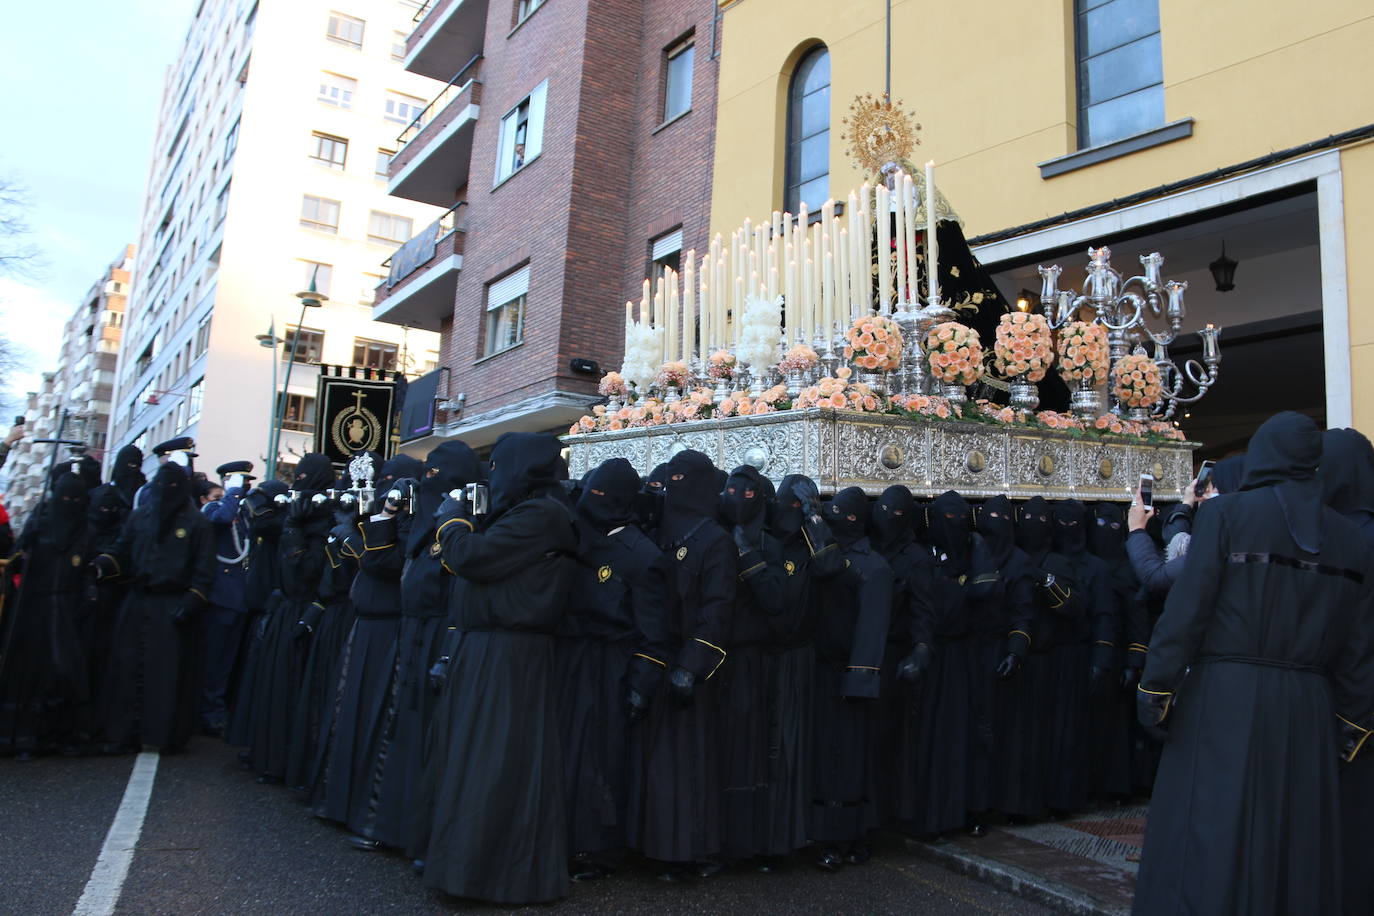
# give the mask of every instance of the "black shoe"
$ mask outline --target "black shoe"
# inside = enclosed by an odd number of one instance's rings
[[[283,780],[279,777],[268,774],[262,774],[257,777],[256,782],[260,784],[269,785],[280,785]]]
[[[825,847],[818,856],[816,864],[821,868],[828,871],[838,871],[844,865],[844,860],[836,849],[832,847]]]
[[[758,859],[755,864],[755,870],[760,873],[772,873],[780,869],[783,861],[782,857],[768,856],[763,856]]]
[[[347,838],[347,843],[353,848],[362,851],[373,851],[378,849],[382,845],[380,841],[359,835],[354,835]]]
[[[421,859],[413,859],[411,862],[411,870],[416,877],[422,877],[425,870],[425,861]]]
[[[695,872],[697,877],[705,879],[717,876],[725,870],[725,864],[715,861],[707,861],[695,864]]]
[[[13,759],[17,762],[25,762],[32,761],[35,756],[33,752],[28,750],[20,750],[14,754]]]
[[[658,880],[667,883],[678,883],[686,880],[691,874],[686,866],[675,864],[665,864],[662,871],[657,875]]]
[[[857,841],[851,845],[845,856],[845,860],[850,864],[855,865],[859,865],[867,863],[871,857],[871,851],[867,841]]]
[[[968,832],[969,836],[976,838],[981,838],[986,836],[987,830],[985,826],[981,823],[975,823],[969,828]]]

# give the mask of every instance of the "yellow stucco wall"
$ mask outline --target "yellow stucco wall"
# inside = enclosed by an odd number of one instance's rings
[[[1374,429],[1374,306],[1374,263],[1370,253],[1374,251],[1374,142],[1343,150],[1341,155],[1347,264],[1346,273],[1350,318],[1351,365],[1354,426],[1369,435]]]

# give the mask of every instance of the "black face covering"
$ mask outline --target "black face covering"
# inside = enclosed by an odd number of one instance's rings
[[[701,519],[715,516],[719,495],[717,470],[707,456],[694,450],[685,450],[678,453],[668,462],[660,540],[664,544],[673,544],[684,538],[700,524]]]
[[[1000,495],[987,500],[981,507],[976,520],[976,529],[983,538],[989,552],[989,557],[998,569],[1002,568],[1010,558],[1015,545],[1014,510],[1009,498]]]
[[[1352,429],[1333,429],[1323,432],[1323,451],[1319,473],[1323,487],[1323,502],[1341,514],[1374,513],[1374,448],[1366,437]]]
[[[1095,506],[1088,536],[1089,547],[1092,553],[1102,559],[1114,563],[1124,559],[1127,533],[1124,510],[1119,504],[1103,502]]]
[[[45,507],[43,526],[49,542],[60,550],[68,550],[78,541],[85,527],[89,501],[87,483],[78,475],[68,472],[59,477],[50,495]]]
[[[915,511],[915,500],[909,489],[901,484],[886,489],[871,508],[869,520],[870,536],[875,548],[887,555],[894,555],[907,545],[916,542],[911,518]]]
[[[328,490],[333,483],[335,474],[330,459],[322,453],[307,453],[296,466],[292,488],[308,493],[316,493]]]
[[[606,460],[584,478],[576,506],[577,513],[597,532],[604,534],[635,521],[637,504],[641,486],[640,476],[626,459],[617,457]]]
[[[561,444],[554,436],[543,433],[506,433],[498,440],[492,452],[489,474],[491,517],[495,518],[528,498],[554,494],[560,490],[559,481],[564,465],[561,458]]]
[[[636,509],[641,527],[648,531],[656,530],[661,522],[664,505],[664,495],[663,488],[667,479],[667,464],[663,463],[655,467],[649,476],[645,478],[637,499]]]
[[[1017,545],[1029,555],[1038,559],[1051,550],[1053,545],[1053,510],[1051,504],[1042,497],[1037,496],[1030,499],[1021,509],[1016,525],[1016,533]]]
[[[765,523],[766,505],[768,501],[766,481],[754,467],[745,465],[736,468],[727,477],[720,499],[720,513],[729,525],[741,527],[753,538],[763,531]]]
[[[407,553],[415,556],[420,548],[427,545],[434,528],[434,514],[450,492],[481,480],[481,461],[467,444],[459,440],[449,440],[434,448],[426,458],[417,485],[412,510],[413,520],[407,540]]]
[[[115,534],[121,526],[129,509],[129,505],[117,490],[103,489],[94,494],[90,502],[87,519],[89,526],[96,532],[103,535]]]
[[[1212,483],[1220,495],[1240,491],[1245,472],[1245,455],[1237,455],[1222,459],[1214,465],[1212,475]]]
[[[1055,548],[1067,557],[1077,557],[1086,552],[1087,542],[1088,512],[1083,503],[1077,500],[1064,500],[1055,504],[1053,512]]]
[[[266,480],[248,494],[244,501],[248,513],[250,537],[275,537],[281,532],[284,519],[284,509],[275,502],[276,496],[289,493],[286,483],[278,480]]]
[[[781,540],[786,540],[794,536],[801,530],[804,519],[803,503],[808,500],[818,507],[820,503],[819,493],[814,481],[803,475],[788,475],[783,478],[778,489],[771,524],[772,533]]]
[[[173,523],[180,513],[191,505],[192,483],[185,470],[175,464],[169,462],[160,465],[153,478],[150,503],[157,527],[157,537],[162,540],[171,529]]]
[[[955,572],[963,572],[968,570],[971,560],[970,534],[972,530],[972,519],[968,504],[958,492],[948,491],[932,501],[928,511],[928,521],[932,545],[938,553],[943,555],[942,565]]]
[[[1240,489],[1251,490],[1266,487],[1274,487],[1291,536],[1300,549],[1309,553],[1319,553],[1323,539],[1321,484],[1316,478],[1316,470],[1322,454],[1322,436],[1312,418],[1287,410],[1265,421],[1252,437],[1246,454],[1245,476]]]
[[[861,488],[849,487],[836,494],[823,512],[823,516],[839,544],[847,550],[865,537],[869,510],[867,497]]]
[[[131,501],[136,491],[146,483],[146,477],[141,469],[144,454],[135,446],[129,445],[120,449],[116,455],[112,468],[112,481],[118,490]]]

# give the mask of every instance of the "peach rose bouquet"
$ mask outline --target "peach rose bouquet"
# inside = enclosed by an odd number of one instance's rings
[[[900,366],[903,344],[900,327],[892,320],[883,316],[863,315],[856,319],[846,334],[847,344],[844,353],[845,358],[853,361],[856,368],[869,372],[892,371]]]
[[[784,372],[797,371],[806,371],[815,367],[820,360],[814,349],[805,344],[799,344],[788,350],[779,364],[779,369]]]
[[[1012,312],[1001,317],[996,333],[994,348],[994,366],[998,373],[1005,377],[1026,376],[1028,382],[1037,383],[1043,380],[1054,358],[1052,333],[1047,320],[1042,314],[1034,313]]]
[[[949,384],[972,385],[982,376],[983,348],[975,330],[957,322],[944,322],[933,327],[928,334],[926,344],[929,362],[933,376],[942,382]]]
[[[708,360],[708,366],[707,373],[710,378],[728,380],[732,378],[736,365],[736,358],[729,350],[721,349],[711,354]]]
[[[1149,408],[1159,401],[1163,393],[1159,369],[1155,362],[1142,352],[1121,357],[1116,364],[1113,391],[1119,401],[1131,408]]]
[[[622,398],[628,394],[628,386],[620,373],[613,371],[608,371],[599,382],[598,387],[599,394],[609,397]]]
[[[663,364],[656,378],[656,383],[661,387],[681,387],[686,384],[689,376],[689,371],[685,363],[681,361],[670,361]]]
[[[1081,381],[1101,383],[1106,381],[1109,365],[1108,337],[1105,328],[1100,324],[1075,321],[1064,326],[1060,333],[1058,359],[1058,367],[1061,377],[1069,384]]]
[[[815,407],[872,412],[879,412],[885,409],[884,401],[865,384],[852,382],[852,370],[843,367],[837,370],[836,377],[822,377],[816,384],[803,390],[793,405],[797,409]]]

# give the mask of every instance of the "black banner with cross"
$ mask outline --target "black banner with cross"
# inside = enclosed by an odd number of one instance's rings
[[[399,373],[364,368],[322,365],[318,382],[315,442],[315,450],[326,454],[336,466],[343,467],[359,451],[373,451],[389,459],[394,453],[394,426],[399,413],[398,381],[401,377]]]

